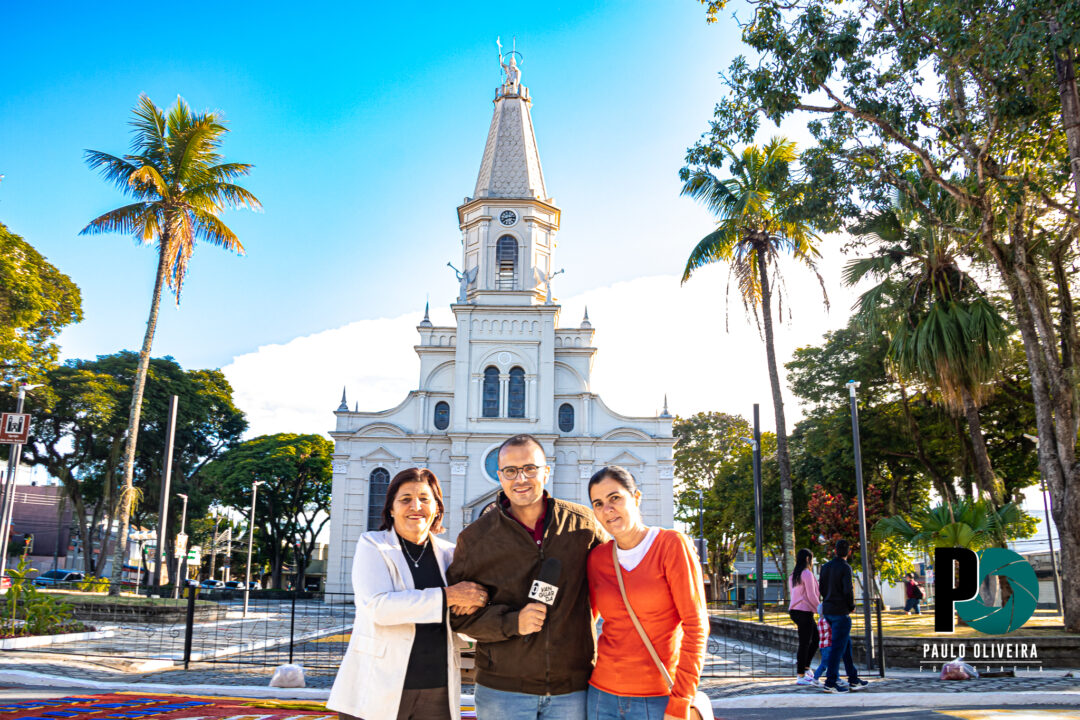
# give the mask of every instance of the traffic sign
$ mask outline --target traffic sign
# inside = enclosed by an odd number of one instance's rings
[[[30,419],[30,415],[26,413],[2,413],[0,416],[0,444],[26,444],[29,437]]]
[[[187,554],[187,546],[188,536],[184,533],[178,533],[176,537],[174,558],[181,559]]]

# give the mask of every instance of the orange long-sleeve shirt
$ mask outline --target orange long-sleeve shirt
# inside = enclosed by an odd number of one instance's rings
[[[709,627],[702,578],[696,554],[685,537],[676,531],[661,529],[645,556],[632,571],[622,571],[628,598],[636,614],[673,681],[666,712],[675,717],[686,718],[700,679]],[[626,611],[619,589],[612,557],[612,540],[592,550],[587,561],[591,606],[604,620],[598,643],[597,662],[589,683],[598,689],[615,695],[639,697],[669,695],[665,680],[653,661]]]

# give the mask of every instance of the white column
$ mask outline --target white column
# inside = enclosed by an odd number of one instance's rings
[[[526,418],[537,418],[536,408],[537,402],[535,395],[536,387],[536,378],[533,374],[526,377],[526,407],[525,412]]]
[[[508,417],[508,387],[509,375],[501,373],[499,374],[500,390],[499,417]]]

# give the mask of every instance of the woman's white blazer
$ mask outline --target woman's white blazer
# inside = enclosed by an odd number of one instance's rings
[[[368,720],[391,720],[397,716],[407,667],[417,623],[443,622],[447,628],[448,686],[451,718],[460,715],[460,663],[449,621],[449,610],[444,611],[443,588],[416,590],[397,536],[393,530],[362,533],[357,543],[352,568],[352,580],[356,609],[352,636],[326,705],[328,709]],[[452,560],[454,545],[431,535],[432,544],[444,582],[446,569]]]

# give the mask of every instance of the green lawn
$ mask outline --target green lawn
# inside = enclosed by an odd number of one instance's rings
[[[125,593],[112,598],[105,593],[84,592],[68,590],[51,590],[38,588],[39,592],[46,594],[63,602],[103,604],[132,606],[155,607],[171,607],[184,606],[187,602],[186,598],[175,599],[171,598],[151,598]],[[196,605],[214,605],[211,601],[200,600],[196,599]]]
[[[884,636],[925,637],[944,637],[934,632],[934,617],[932,609],[920,615],[907,615],[899,611],[887,611],[882,614]],[[1022,628],[1009,634],[995,637],[1022,636],[1079,635],[1075,633],[1065,633],[1061,617],[1051,611],[1039,610]],[[753,608],[749,606],[737,613],[733,610],[710,608],[709,614],[749,621],[756,621],[756,614]],[[764,623],[768,625],[789,625],[794,627],[786,611],[767,609],[764,614]],[[965,638],[986,637],[985,635],[967,626],[957,625],[954,633],[949,638]],[[856,611],[861,619],[861,608]]]

